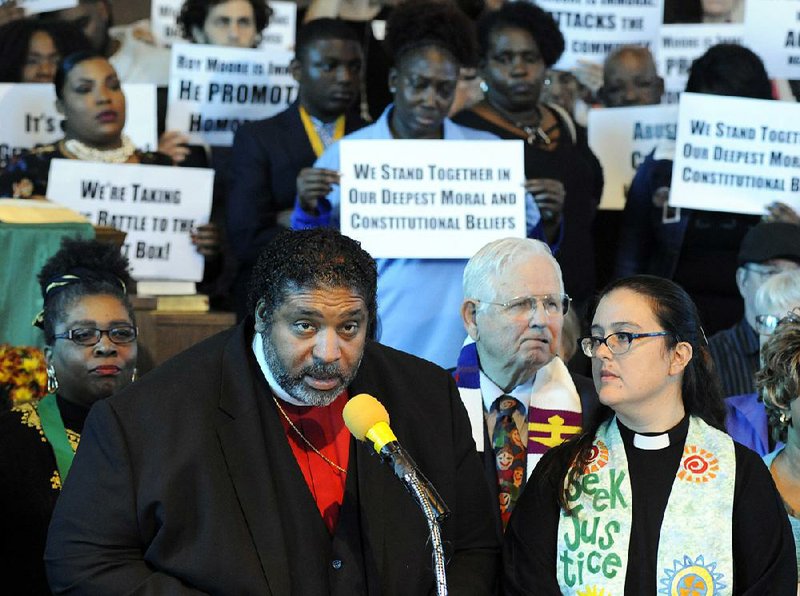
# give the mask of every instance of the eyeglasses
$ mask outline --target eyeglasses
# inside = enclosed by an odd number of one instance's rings
[[[114,344],[125,344],[132,343],[138,337],[138,331],[136,327],[128,325],[120,325],[109,329],[87,328],[78,328],[69,330],[65,333],[53,335],[55,339],[68,339],[79,345],[86,346],[94,346],[99,342],[104,332]]]
[[[790,267],[783,267],[763,265],[752,263],[745,263],[742,267],[749,272],[751,272],[764,277],[769,277],[792,268]]]
[[[768,336],[774,333],[778,325],[785,322],[800,323],[800,307],[796,307],[782,317],[767,314],[757,315],[755,318],[755,329],[758,334]]]
[[[610,334],[606,337],[588,336],[579,338],[578,343],[583,353],[588,357],[596,357],[596,354],[601,344],[605,344],[611,353],[615,355],[620,355],[628,352],[632,344],[633,340],[646,337],[669,336],[674,335],[670,332],[666,331],[658,331],[656,332],[641,333],[619,332]]]
[[[559,294],[549,295],[536,295],[513,298],[512,300],[503,303],[477,300],[480,302],[493,305],[498,306],[505,310],[507,314],[516,317],[535,313],[541,304],[543,311],[549,316],[554,316],[558,314],[564,315],[568,312],[571,299],[567,294]]]

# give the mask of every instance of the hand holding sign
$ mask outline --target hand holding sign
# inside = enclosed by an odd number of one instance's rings
[[[767,212],[762,218],[763,221],[768,222],[772,222],[791,223],[796,225],[800,225],[800,215],[791,206],[779,201],[766,206]]]
[[[184,161],[190,152],[188,146],[189,140],[188,136],[181,132],[174,130],[170,130],[163,133],[159,139],[158,147],[157,151],[170,157],[174,164],[179,164]]]
[[[527,192],[531,193],[541,213],[543,224],[547,225],[551,225],[559,222],[563,211],[565,196],[565,189],[562,182],[555,179],[527,179],[524,186]]]
[[[305,212],[314,213],[317,209],[318,203],[318,199],[326,196],[331,192],[333,184],[339,184],[340,178],[340,173],[332,170],[311,167],[313,168],[303,168],[298,175],[297,180],[297,189],[300,206]]]

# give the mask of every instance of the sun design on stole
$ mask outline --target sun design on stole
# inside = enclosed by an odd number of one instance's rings
[[[608,464],[609,454],[608,449],[604,442],[599,440],[594,444],[592,445],[590,454],[583,471],[584,474],[595,473]]]
[[[712,596],[719,593],[727,586],[722,582],[723,574],[716,571],[717,562],[706,564],[703,555],[698,556],[694,561],[689,557],[684,555],[683,562],[675,560],[673,569],[664,569],[665,575],[659,582],[662,586],[657,593],[672,596]]]
[[[705,483],[717,477],[719,470],[719,462],[714,454],[702,448],[695,445],[685,445],[684,451],[677,475],[678,480],[696,483]]]
[[[611,592],[608,591],[598,586],[588,586],[582,590],[578,590],[577,596],[612,596]]]

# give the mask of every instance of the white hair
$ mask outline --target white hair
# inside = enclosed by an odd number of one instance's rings
[[[778,273],[769,277],[757,290],[754,301],[755,314],[773,314],[782,316],[796,307],[800,307],[800,269],[793,269]]]
[[[508,266],[525,260],[535,256],[546,256],[551,263],[558,279],[561,292],[564,293],[564,285],[560,266],[554,257],[548,245],[540,240],[524,238],[503,238],[489,243],[484,246],[468,261],[463,274],[463,292],[465,298],[474,298],[485,301],[495,299],[495,293],[494,282]]]

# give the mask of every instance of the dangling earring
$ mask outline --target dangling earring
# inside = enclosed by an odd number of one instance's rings
[[[137,377],[137,372],[138,372],[136,367],[134,367],[131,378],[131,382],[132,382],[136,381]]]
[[[393,96],[396,92],[396,87],[394,86],[390,86],[389,89],[390,92]]]
[[[781,427],[785,428],[791,425],[791,416],[787,411],[782,411],[779,416],[779,422]]]
[[[479,84],[480,89],[484,94],[489,92],[489,87],[485,80],[481,80]]]
[[[58,389],[59,384],[57,379],[55,370],[52,364],[48,364],[46,368],[47,380],[47,385],[46,389],[48,394],[54,394]]]

